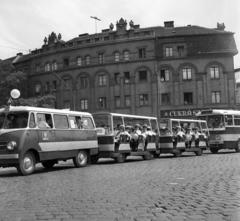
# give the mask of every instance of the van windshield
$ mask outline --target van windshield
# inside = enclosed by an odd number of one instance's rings
[[[26,128],[27,126],[29,113],[27,112],[11,112],[7,113],[0,113],[0,128],[3,129],[9,129],[22,128]]]

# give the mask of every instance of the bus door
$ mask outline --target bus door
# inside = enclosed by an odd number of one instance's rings
[[[57,158],[59,153],[59,148],[56,144],[55,130],[53,128],[53,123],[51,114],[39,113],[37,113],[36,116],[37,123],[38,129],[38,139],[39,145],[41,149],[42,153],[42,160],[47,160]],[[30,119],[30,125],[31,123],[31,117]]]

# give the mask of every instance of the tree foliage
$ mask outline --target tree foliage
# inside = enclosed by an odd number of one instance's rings
[[[12,61],[5,60],[7,61],[0,61],[0,95],[1,93],[0,100],[0,106],[5,105],[8,99],[9,99],[11,90],[14,89],[19,89],[21,92],[21,89],[24,85],[25,84],[27,79],[27,75],[24,73],[20,71],[18,72],[15,71],[14,67],[11,62]]]
[[[20,71],[16,72],[15,69],[10,60],[6,60],[4,61],[0,60],[0,95],[1,93],[0,100],[0,107],[5,106],[10,97],[10,93],[12,89],[17,89],[21,92],[23,89],[27,84],[27,74],[23,72]],[[24,98],[22,97],[17,100],[13,101],[13,105],[26,106],[42,107],[47,108],[55,108],[55,102],[56,98],[52,95],[48,95],[29,98]]]

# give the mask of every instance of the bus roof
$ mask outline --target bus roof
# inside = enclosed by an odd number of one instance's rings
[[[6,111],[5,107],[0,109],[0,113],[3,112],[12,112],[29,111],[39,112],[50,113],[67,114],[72,115],[70,114],[77,115],[90,116],[91,114],[87,112],[81,112],[68,110],[64,110],[49,108],[32,107],[28,106],[10,106],[10,109]]]
[[[195,115],[197,116],[204,115],[208,115],[221,114],[225,114],[236,115],[240,115],[240,111],[238,110],[229,110],[217,109],[213,109],[211,110],[203,110]]]
[[[142,116],[135,115],[125,114],[118,113],[104,112],[99,112],[91,114],[93,115],[108,114],[114,116],[118,116],[129,117],[133,117],[145,119],[145,118],[150,119],[158,119],[156,117]]]
[[[169,118],[163,118],[161,119],[160,120],[160,121],[165,120],[179,121],[192,122],[207,122],[204,120],[190,119],[183,119]]]

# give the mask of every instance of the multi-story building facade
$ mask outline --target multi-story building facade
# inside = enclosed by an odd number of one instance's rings
[[[56,107],[61,109],[66,108],[90,112],[107,111],[141,115],[147,115],[161,117],[191,117],[196,110],[207,108],[234,108],[236,99],[233,61],[233,57],[237,52],[233,33],[218,29],[209,29],[196,26],[179,27],[175,28],[172,22],[165,22],[165,27],[156,27],[142,28],[131,21],[128,29],[126,20],[120,19],[116,25],[116,31],[111,23],[109,29],[93,35],[83,34],[67,42],[63,41],[61,35],[57,36],[54,32],[45,39],[42,48],[32,51],[30,55],[18,56],[14,62],[16,68],[28,70],[28,96],[42,95],[51,93],[57,97]]]

